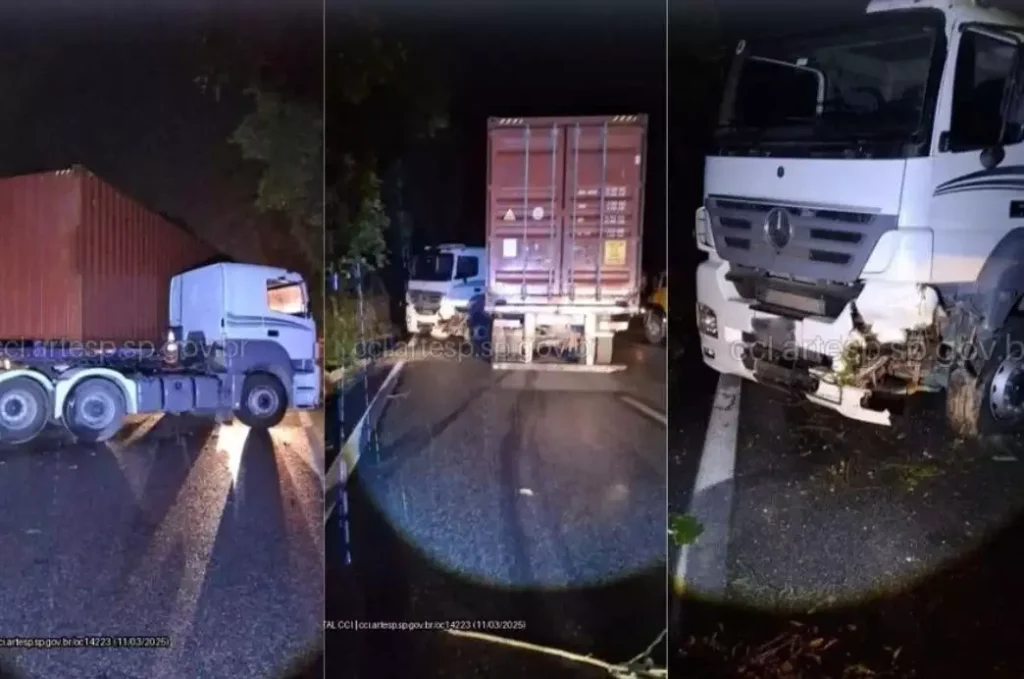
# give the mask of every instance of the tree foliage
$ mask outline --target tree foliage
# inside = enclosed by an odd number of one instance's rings
[[[229,14],[213,16],[195,42],[196,86],[218,104],[238,111],[238,124],[227,140],[241,159],[252,163],[254,206],[264,217],[252,235],[280,255],[284,262],[301,267],[312,280],[321,274],[323,255],[323,132],[320,33],[319,25],[281,22],[248,23],[246,32],[238,29],[239,17]]]
[[[297,86],[294,64],[288,69],[288,51],[262,34],[244,36],[223,24],[207,32],[198,48],[201,56],[197,84],[220,102],[245,91],[251,106],[229,139],[244,158],[260,167],[254,205],[263,212],[278,215],[287,236],[301,252],[308,271],[316,276],[313,289],[319,288],[324,262],[359,261],[372,268],[386,264],[389,252],[408,240],[409,221],[402,213],[402,159],[412,146],[446,128],[447,97],[436,58],[425,58],[426,51],[409,47],[368,18],[353,15],[346,18],[328,38],[325,76],[313,91],[308,76]],[[327,236],[327,253],[322,250],[324,229]]]
[[[408,228],[389,217],[401,199],[401,188],[385,191],[384,182],[389,179],[400,182],[395,170],[410,147],[421,140],[433,137],[447,126],[447,90],[439,76],[440,64],[432,54],[427,59],[423,50],[410,49],[400,40],[387,34],[371,20],[355,15],[348,17],[328,48],[327,73],[327,224],[331,259],[359,260],[374,268],[388,262],[388,243],[403,238],[389,238],[388,230]]]
[[[243,119],[230,140],[239,148],[244,159],[260,162],[263,167],[257,188],[256,207],[262,211],[278,212],[282,215],[296,246],[310,272],[319,274],[322,267],[322,235],[324,226],[323,163],[323,121],[319,111],[310,105],[284,99],[280,94],[253,86],[248,91],[254,101],[254,110]]]

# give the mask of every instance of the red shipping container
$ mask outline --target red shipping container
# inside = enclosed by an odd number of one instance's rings
[[[513,303],[551,304],[582,303],[615,303],[639,298],[648,119],[643,115],[566,117],[492,118],[488,120],[489,136],[487,233],[489,265],[487,286],[489,293]]]
[[[47,340],[128,342],[133,341],[162,341],[167,328],[169,278],[216,256],[214,249],[126,196],[85,169],[77,168],[0,179],[0,300],[0,339],[7,341]]]

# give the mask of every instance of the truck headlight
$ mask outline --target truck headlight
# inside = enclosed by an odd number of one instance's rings
[[[705,206],[701,206],[696,210],[695,217],[695,237],[698,249],[707,252],[714,252],[714,245],[710,214],[709,214]]]
[[[712,338],[718,338],[717,316],[713,309],[703,304],[697,303],[697,318],[698,328],[701,333]]]

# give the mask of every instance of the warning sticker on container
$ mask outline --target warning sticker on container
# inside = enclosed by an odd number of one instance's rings
[[[534,208],[532,212],[532,216],[534,220],[540,220],[544,218],[545,213],[543,208],[538,206]]]
[[[508,209],[504,214],[503,219],[505,221],[515,221],[516,219],[515,213],[512,209]]]
[[[514,258],[517,254],[517,239],[503,239],[502,248],[502,253],[504,258]]]
[[[604,254],[603,258],[604,266],[615,267],[625,266],[627,254],[627,241],[623,240],[608,240],[604,242]]]

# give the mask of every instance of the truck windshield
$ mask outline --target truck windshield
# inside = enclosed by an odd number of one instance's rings
[[[452,279],[454,256],[449,253],[423,253],[413,258],[413,264],[410,278],[414,280],[429,281],[447,281]]]
[[[300,283],[292,282],[288,283],[268,283],[267,300],[269,309],[274,312],[303,317],[307,316],[307,301],[304,286]]]
[[[931,88],[937,85],[941,62],[938,47],[943,34],[941,14],[927,10],[872,14],[855,25],[839,30],[758,43],[739,42],[719,116],[716,139],[723,150],[770,153],[783,146],[787,155],[799,154],[802,146],[808,154],[820,153],[825,146],[842,153],[885,142],[895,155],[907,153],[902,146],[923,143],[932,114],[926,110]],[[874,155],[885,155],[876,149]]]

